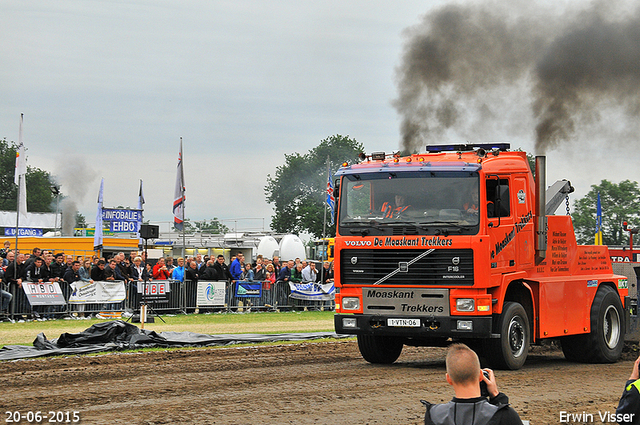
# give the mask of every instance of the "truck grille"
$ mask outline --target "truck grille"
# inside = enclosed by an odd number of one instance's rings
[[[467,286],[473,285],[474,281],[473,268],[473,251],[469,249],[436,249],[429,253],[424,250],[350,249],[345,249],[340,252],[340,261],[341,281],[342,285],[369,285],[377,282],[381,285],[434,285]]]

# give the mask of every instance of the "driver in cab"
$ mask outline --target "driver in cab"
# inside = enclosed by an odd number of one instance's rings
[[[465,203],[464,204],[462,210],[469,214],[478,214],[478,193],[474,191],[473,191],[470,196],[470,200]]]
[[[410,205],[406,205],[406,200],[404,196],[400,194],[395,194],[395,203],[396,204],[392,205],[388,202],[384,202],[381,208],[382,213],[384,218],[397,218],[408,209],[410,208]]]

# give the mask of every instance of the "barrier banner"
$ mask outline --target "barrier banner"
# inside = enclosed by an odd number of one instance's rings
[[[289,283],[291,291],[291,298],[314,301],[324,301],[333,300],[335,297],[335,288],[333,283],[325,284],[322,285],[314,282],[296,284],[298,283]]]
[[[42,305],[66,305],[66,301],[59,285],[57,282],[52,282],[32,283],[23,281],[22,284],[23,289],[31,306]]]
[[[163,280],[165,281],[150,281],[145,283],[143,282],[137,282],[137,290],[139,294],[142,294],[144,288],[144,293],[143,298],[146,303],[155,303],[153,304],[169,303],[170,281]]]
[[[125,285],[123,281],[96,281],[92,282],[76,281],[71,284],[72,293],[69,299],[69,304],[83,304],[106,303],[118,303],[123,301],[126,297]]]
[[[225,304],[226,294],[226,281],[198,281],[197,292],[197,307],[208,306],[220,306]]]
[[[261,297],[262,293],[262,282],[257,282],[237,281],[235,289],[235,296],[239,298],[242,297]]]

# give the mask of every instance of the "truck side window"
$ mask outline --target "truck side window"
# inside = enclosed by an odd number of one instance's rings
[[[487,210],[488,218],[506,217],[510,216],[509,181],[506,179],[501,179],[498,186],[498,179],[487,179],[486,182],[487,204],[488,204]],[[497,210],[499,206],[499,211]]]

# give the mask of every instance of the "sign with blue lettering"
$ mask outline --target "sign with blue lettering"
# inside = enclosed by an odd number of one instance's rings
[[[27,236],[42,237],[43,235],[43,229],[27,228],[19,228],[18,231],[18,236]],[[16,235],[15,228],[5,228],[5,236],[14,236]]]
[[[119,209],[103,208],[102,213],[102,220],[110,223],[109,231],[116,233],[124,232],[134,233],[139,231],[139,226],[142,221],[142,211],[135,209]]]

